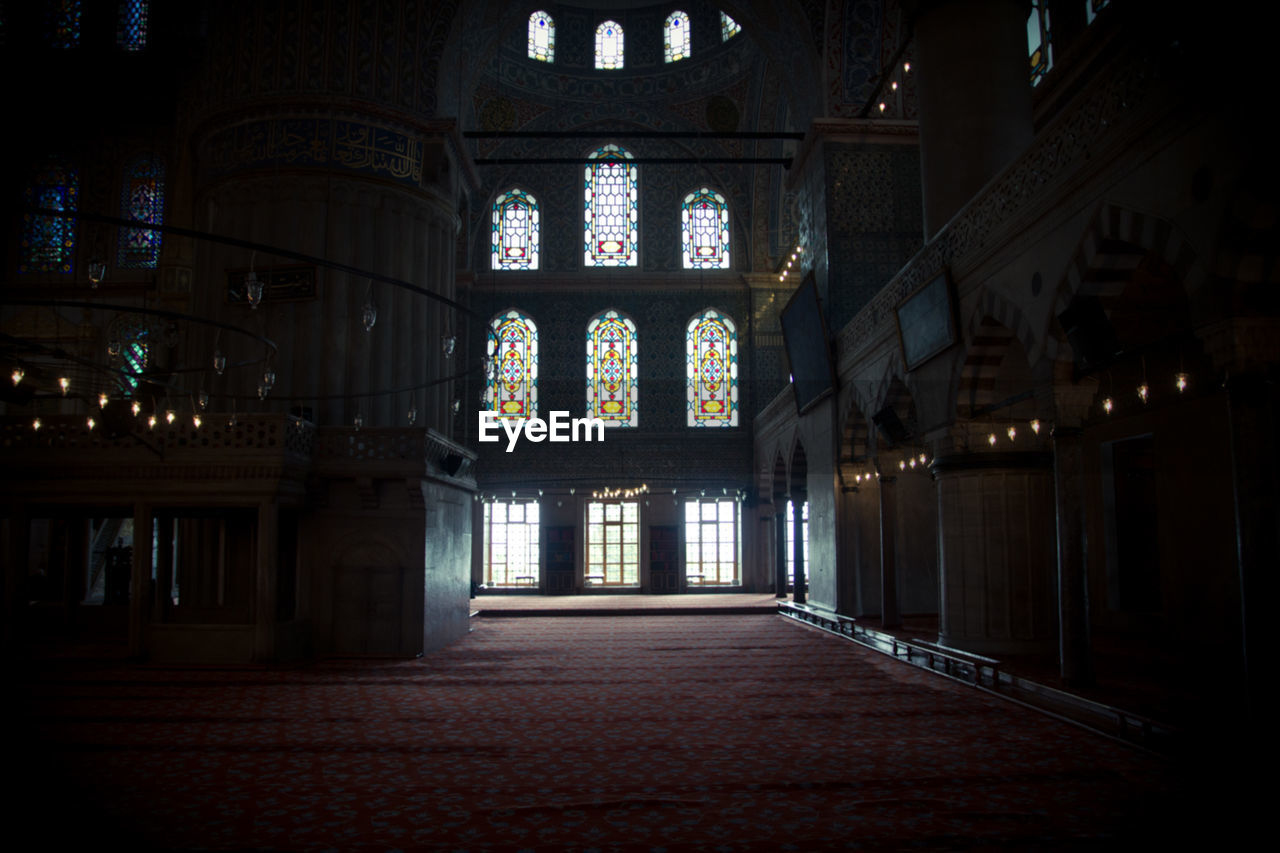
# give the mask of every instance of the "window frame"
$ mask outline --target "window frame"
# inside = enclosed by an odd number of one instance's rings
[[[586,372],[587,416],[598,418],[604,422],[606,427],[638,427],[638,395],[639,377],[638,354],[638,335],[635,323],[629,316],[610,307],[596,315],[588,324],[586,332],[587,359]],[[600,381],[597,374],[599,346],[597,338],[602,323],[615,324],[622,327],[626,335],[624,340],[625,374],[624,380],[626,391],[622,410],[618,412],[601,412],[598,400],[599,395],[596,387]]]
[[[686,326],[685,342],[686,346],[686,425],[691,428],[739,427],[739,364],[736,325],[728,315],[709,307],[694,315]],[[708,321],[719,324],[724,334],[723,363],[725,389],[723,402],[727,407],[727,414],[718,417],[713,414],[701,414],[705,408],[703,390],[707,384],[702,379],[702,368],[706,358],[700,356],[700,341],[697,337],[698,327]],[[711,399],[705,402],[714,402],[714,390]]]
[[[683,520],[684,547],[682,561],[686,586],[711,587],[726,587],[741,586],[742,538],[740,504],[736,498],[714,498],[699,497],[686,499]],[[715,558],[712,562],[716,569],[716,580],[708,581],[706,577],[706,561],[702,559],[705,545],[703,534],[709,526],[715,531]],[[723,560],[723,542],[720,536],[726,524],[731,524],[731,561]],[[697,529],[697,546],[700,552],[697,561],[690,561],[691,549],[695,544],[690,541],[692,529]],[[732,580],[724,580],[721,576],[721,571],[726,561],[732,563]],[[731,507],[732,518],[727,522],[721,518],[721,508],[725,506]],[[715,518],[709,521],[705,517],[705,506],[715,507]],[[693,521],[689,519],[690,509],[696,505],[698,518]],[[689,571],[695,567],[702,570],[696,573]],[[702,578],[696,585],[693,581],[694,577]]]
[[[583,587],[616,588],[637,588],[641,586],[641,575],[643,564],[642,533],[644,528],[640,502],[636,500],[603,499],[587,501],[584,508]],[[610,562],[607,558],[607,547],[610,543],[608,531],[611,527],[618,529],[619,559],[617,563],[619,580],[610,582],[608,570]],[[627,562],[623,555],[627,544],[635,544],[634,580],[627,581]],[[602,573],[594,572],[592,546],[595,542],[595,535],[601,535]],[[627,543],[626,525],[634,525],[634,543]],[[618,513],[619,518],[614,520],[608,518],[610,506],[622,507]],[[592,521],[592,507],[602,507],[600,522]],[[631,522],[626,520],[626,506],[635,507],[635,519]]]
[[[509,589],[540,588],[542,578],[541,541],[541,511],[539,499],[525,498],[496,499],[484,502],[482,521],[483,529],[483,575],[486,588]],[[511,528],[518,526],[523,536],[525,560],[523,569],[515,569],[526,573],[518,575],[511,575]],[[504,582],[493,581],[493,556],[495,543],[504,545],[502,562]],[[517,505],[521,506],[521,514],[526,517],[520,521],[511,521],[511,509]],[[498,543],[494,534],[494,524],[500,524],[503,529],[502,542]],[[494,506],[502,504],[504,519],[496,523]],[[528,519],[528,510],[531,505],[537,517],[533,522]],[[528,579],[529,583],[515,582]]]

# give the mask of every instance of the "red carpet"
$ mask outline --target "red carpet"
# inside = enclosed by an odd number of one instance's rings
[[[1176,777],[1166,762],[774,616],[480,619],[463,642],[417,662],[332,662],[298,670],[184,671],[49,662],[36,669],[22,686],[33,767],[25,770],[33,821],[67,816],[50,830],[93,842],[124,838],[138,847],[223,849],[662,850],[809,850],[823,848],[944,850],[1125,848],[1200,818],[1180,811]]]

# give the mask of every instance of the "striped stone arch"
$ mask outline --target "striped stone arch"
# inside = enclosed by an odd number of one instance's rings
[[[1022,311],[1014,304],[993,291],[983,289],[970,313],[964,331],[965,350],[963,359],[957,360],[953,371],[948,409],[953,412],[967,405],[966,415],[973,408],[997,402],[993,395],[1000,369],[1014,341],[1019,344],[1027,361],[1027,369],[1031,370],[1031,354],[1036,351],[1037,337]],[[967,389],[969,399],[960,399]]]
[[[1070,348],[1055,318],[1068,307],[1075,294],[1098,296],[1104,302],[1121,294],[1135,270],[1148,254],[1152,254],[1168,265],[1188,298],[1207,284],[1209,276],[1196,251],[1182,232],[1166,219],[1105,201],[1086,229],[1058,287],[1048,335],[1045,342],[1045,354],[1055,361],[1071,361]]]

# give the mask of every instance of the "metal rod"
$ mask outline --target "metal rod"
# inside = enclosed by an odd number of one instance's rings
[[[550,157],[542,158],[478,158],[473,161],[476,166],[493,165],[513,165],[536,164],[567,165],[585,165],[592,162],[604,162],[634,164],[731,165],[782,165],[789,168],[792,162],[793,157],[641,157],[619,160],[591,161],[581,157]]]
[[[803,140],[806,135],[802,132],[714,132],[692,131],[467,131],[462,133],[463,138],[478,139],[499,139],[520,138],[543,139],[584,139],[597,138],[686,139]]]

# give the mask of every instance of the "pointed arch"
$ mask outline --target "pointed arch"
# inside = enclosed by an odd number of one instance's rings
[[[165,167],[163,160],[148,153],[133,160],[124,169],[121,197],[121,217],[162,226],[164,218]],[[153,269],[157,267],[163,236],[161,231],[134,227],[122,227],[119,235],[118,266],[123,269]]]
[[[684,269],[728,269],[730,265],[730,234],[728,205],[724,195],[705,186],[685,196],[681,209],[682,232],[682,260]]]
[[[528,25],[528,58],[550,63],[554,62],[555,40],[555,21],[546,11],[538,10],[530,15]]]
[[[689,427],[737,427],[739,418],[738,355],[736,327],[732,319],[709,307],[690,319],[686,331],[687,392],[687,418]]]
[[[616,22],[611,20],[606,20],[597,27],[595,37],[595,68],[602,70],[617,70],[624,68],[624,36],[622,27]]]
[[[535,270],[539,269],[540,247],[540,213],[537,201],[533,195],[517,188],[513,188],[497,195],[492,210],[491,249],[491,268],[495,270]]]
[[[688,58],[691,54],[692,43],[690,29],[690,20],[688,14],[678,10],[671,13],[664,22],[664,61],[669,63]]]
[[[606,426],[638,426],[638,363],[636,326],[631,319],[615,310],[610,309],[599,314],[588,324],[586,336],[587,352],[586,370],[587,386],[587,416],[603,420]]]
[[[498,314],[491,320],[488,333],[487,354],[492,361],[486,392],[486,408],[502,418],[523,419],[537,416],[538,336],[536,324],[530,317],[513,308]]]
[[[636,266],[638,262],[638,174],[631,153],[616,145],[608,144],[589,155],[585,171],[584,215],[585,241],[584,262],[586,266]]]
[[[741,31],[741,26],[731,17],[726,13],[721,10],[720,15],[722,42],[726,42]]]

